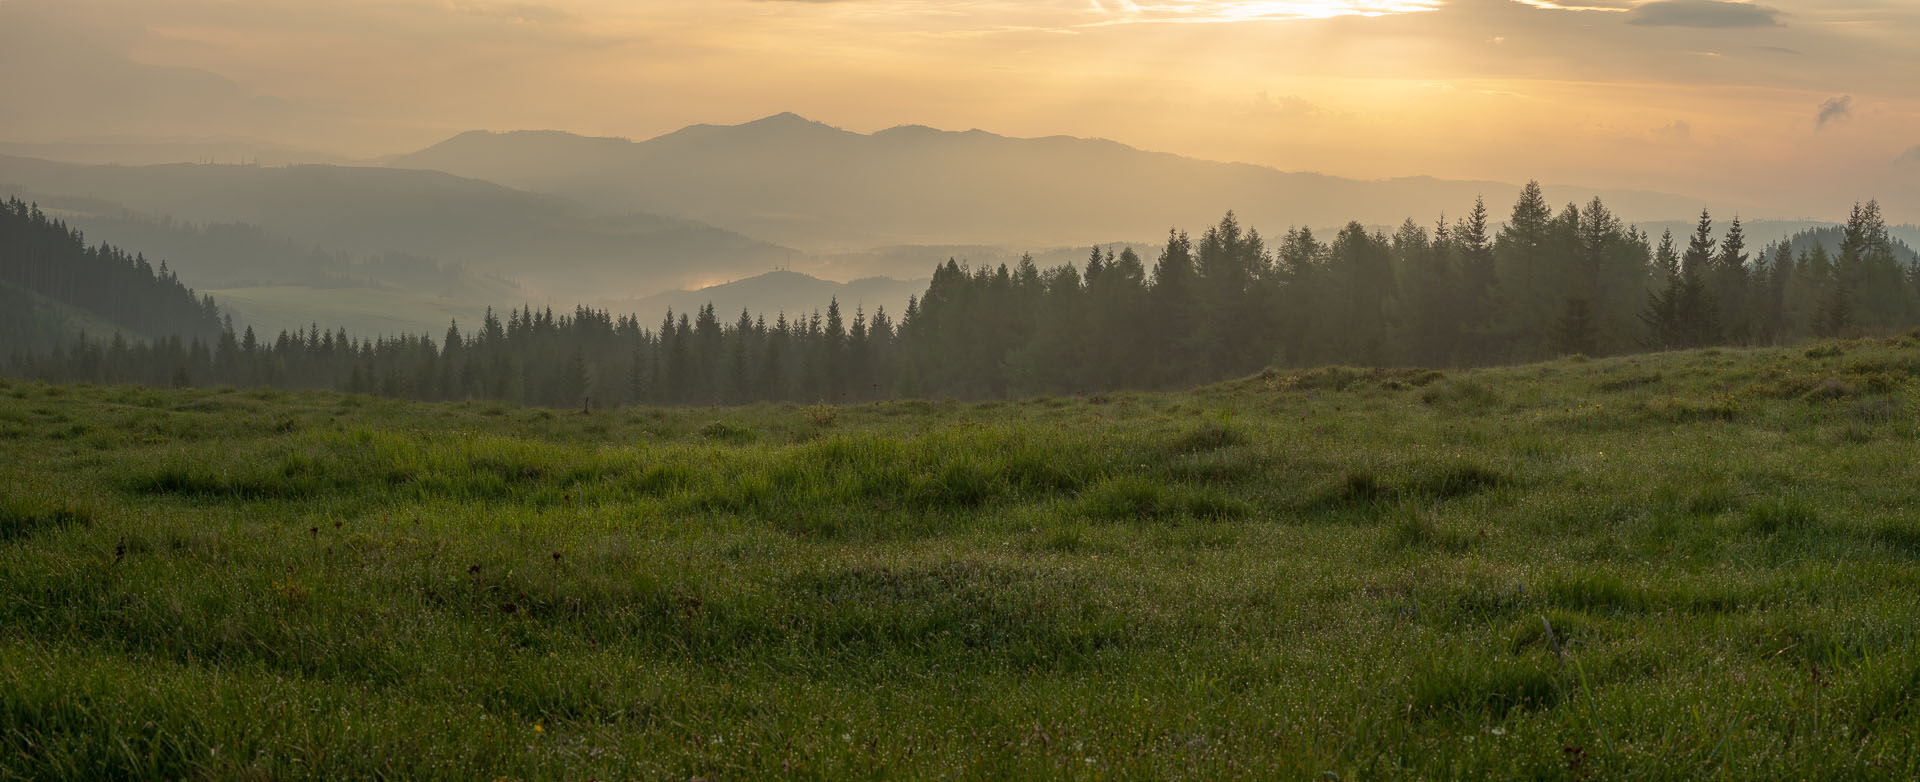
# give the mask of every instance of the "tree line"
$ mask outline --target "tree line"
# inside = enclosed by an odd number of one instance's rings
[[[209,297],[197,298],[162,261],[157,268],[140,255],[132,255],[106,244],[88,247],[81,232],[43,213],[38,207],[14,198],[0,204],[0,290],[5,307],[0,307],[0,348],[15,349],[32,346],[32,337],[49,328],[48,319],[58,317],[38,304],[47,300],[90,313],[137,336],[212,340],[225,328],[217,304]]]
[[[1029,257],[1010,267],[972,268],[951,259],[937,268],[927,290],[895,318],[883,309],[846,314],[835,300],[823,312],[768,318],[746,312],[724,321],[710,304],[693,313],[668,313],[656,326],[593,308],[491,311],[470,333],[455,323],[443,334],[367,339],[315,327],[265,340],[227,326],[211,339],[84,339],[50,353],[13,358],[8,371],[49,380],[252,385],[334,389],[428,400],[497,398],[544,405],[725,404],[758,401],[848,402],[905,396],[989,397],[1185,387],[1280,367],[1332,364],[1462,366],[1715,345],[1747,345],[1906,328],[1920,319],[1920,268],[1902,262],[1876,203],[1855,205],[1831,252],[1822,237],[1802,234],[1752,252],[1738,217],[1720,233],[1705,210],[1691,235],[1653,237],[1617,218],[1600,199],[1554,211],[1531,183],[1497,228],[1482,201],[1458,219],[1423,226],[1408,220],[1390,234],[1351,222],[1328,239],[1297,227],[1271,241],[1230,214],[1195,237],[1174,229],[1151,264],[1131,250],[1092,249],[1084,263],[1041,269]]]

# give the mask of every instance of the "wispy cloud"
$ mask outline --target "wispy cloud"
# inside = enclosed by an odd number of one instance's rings
[[[1854,101],[1852,95],[1843,95],[1828,99],[1822,103],[1816,116],[1816,128],[1823,128],[1832,123],[1849,119],[1852,115]]]
[[[1323,19],[1344,16],[1386,16],[1439,10],[1444,3],[1440,0],[1146,0],[1090,0],[1092,8],[1104,17],[1091,26],[1139,23],[1213,23]]]
[[[452,6],[453,10],[462,13],[500,18],[513,21],[539,24],[563,22],[575,18],[572,13],[557,6],[526,2],[455,2]]]
[[[1779,26],[1779,11],[1747,2],[1733,2],[1726,0],[1658,0],[1634,6],[1629,23],[1637,25],[1706,28],[1738,28]]]
[[[1689,139],[1692,134],[1691,125],[1683,120],[1676,120],[1671,123],[1653,130],[1653,134],[1657,137],[1677,141]]]
[[[1631,5],[1623,0],[1567,0],[1563,2],[1555,0],[1515,0],[1521,4],[1544,10],[1574,11],[1623,12],[1631,10]]]
[[[987,9],[998,13],[1034,13],[1054,16],[1076,4],[1082,12],[1096,16],[1097,21],[1079,26],[1104,26],[1133,23],[1195,23],[1322,19],[1344,16],[1385,16],[1439,10],[1447,0],[1075,0],[1069,3],[1064,0],[994,0],[952,3],[922,0],[752,0],[756,2],[804,4],[876,5],[897,12],[928,12],[946,14]]]
[[[1230,108],[1242,116],[1269,119],[1299,119],[1317,116],[1327,113],[1326,109],[1319,105],[1297,95],[1282,95],[1276,96],[1263,91],[1256,93],[1250,100],[1231,103]]]

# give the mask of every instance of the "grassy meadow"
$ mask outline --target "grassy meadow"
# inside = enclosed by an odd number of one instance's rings
[[[1776,349],[1710,350],[1458,372],[1328,369],[1273,373],[1190,392],[997,402],[558,411],[488,403],[424,404],[328,393],[0,384],[0,779],[99,778],[1293,778],[1915,778],[1920,768],[1920,343],[1913,336]]]
[[[370,287],[321,288],[298,286],[261,286],[257,287],[211,289],[203,292],[216,298],[225,310],[235,313],[236,322],[252,324],[261,340],[270,341],[281,331],[300,333],[320,323],[335,329],[344,328],[354,335],[391,336],[406,334],[443,335],[451,321],[477,325],[483,321],[486,304],[431,294]]]

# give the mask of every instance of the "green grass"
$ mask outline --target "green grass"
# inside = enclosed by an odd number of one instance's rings
[[[416,334],[431,335],[437,340],[455,319],[469,334],[480,326],[486,307],[483,303],[428,294],[376,288],[321,288],[298,286],[263,286],[206,290],[202,293],[215,297],[224,309],[235,314],[237,329],[251,324],[261,339],[270,341],[279,331],[303,332],[314,324],[328,330],[344,329],[356,336]]]
[[[796,405],[568,412],[479,403],[430,405],[324,393],[0,384],[0,778],[1098,778],[1661,777],[1914,778],[1920,762],[1920,343],[1909,338],[1796,349],[1702,351],[1450,373],[1332,369],[1267,375],[1190,392],[985,403],[902,401],[826,410]]]

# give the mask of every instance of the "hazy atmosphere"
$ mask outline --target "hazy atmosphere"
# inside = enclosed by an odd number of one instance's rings
[[[467,0],[0,0],[0,66],[20,77],[0,86],[0,139],[25,142],[138,142],[244,138],[264,158],[359,159],[408,152],[464,130],[554,129],[643,140],[693,123],[736,123],[783,111],[863,133],[909,123],[1020,136],[1105,137],[1148,150],[1361,178],[1417,176],[1670,190],[1768,217],[1840,218],[1839,205],[1870,196],[1903,213],[1920,205],[1920,6],[1893,0],[1836,2],[1413,0],[1386,3],[1333,0],[696,0],[499,2]]]
[[[0,0],[0,780],[1469,779],[1920,780],[1920,1],[1866,0]]]

